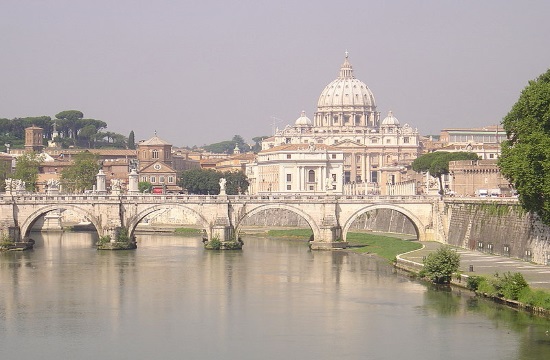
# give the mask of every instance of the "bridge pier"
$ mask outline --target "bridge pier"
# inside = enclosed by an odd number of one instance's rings
[[[242,242],[237,240],[236,238],[234,226],[230,224],[228,219],[219,217],[221,218],[217,218],[214,224],[211,228],[211,236],[209,240],[205,245],[205,249],[218,250],[238,250],[242,249]]]
[[[324,226],[320,227],[320,239],[314,239],[314,241],[310,242],[310,248],[313,250],[328,250],[343,249],[347,248],[348,244],[342,240],[342,228],[337,225],[332,226]]]

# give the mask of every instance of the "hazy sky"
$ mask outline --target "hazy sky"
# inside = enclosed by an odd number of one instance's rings
[[[421,134],[434,134],[447,127],[475,127],[499,123],[512,106],[527,83],[550,68],[550,1],[464,0],[389,1],[351,0],[346,1],[220,0],[87,0],[0,0],[0,118],[54,115],[63,110],[78,109],[87,117],[107,121],[110,130],[126,135],[134,129],[137,140],[150,138],[156,129],[159,136],[177,146],[201,145],[227,140],[238,134],[250,142],[252,137],[272,134],[274,118],[280,128],[294,122],[303,110],[312,119],[321,90],[337,77],[346,49],[356,77],[366,83],[373,92],[383,119],[390,109],[401,122],[418,128]]]

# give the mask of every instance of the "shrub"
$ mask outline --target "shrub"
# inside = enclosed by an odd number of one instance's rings
[[[497,296],[502,297],[513,300],[518,300],[520,294],[523,289],[528,288],[528,284],[521,273],[517,272],[512,274],[508,272],[501,277],[497,274],[495,274],[496,280],[494,284],[497,294]]]
[[[484,277],[480,276],[469,276],[467,280],[467,284],[466,285],[468,289],[473,291],[477,291],[481,282],[484,281],[486,282],[486,279]]]
[[[448,246],[442,246],[435,252],[428,255],[424,262],[424,268],[420,271],[420,276],[425,277],[438,284],[449,284],[453,274],[459,269],[460,263],[460,258],[459,254]]]
[[[221,242],[218,238],[214,238],[207,243],[206,242],[205,248],[211,250],[220,250],[221,248]]]

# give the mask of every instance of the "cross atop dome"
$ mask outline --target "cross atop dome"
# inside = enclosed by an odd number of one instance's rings
[[[341,67],[339,77],[340,79],[353,78],[354,78],[353,73],[353,69],[351,65],[348,60],[349,54],[347,50],[345,52],[345,60]]]

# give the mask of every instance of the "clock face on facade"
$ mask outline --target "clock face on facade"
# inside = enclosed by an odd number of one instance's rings
[[[159,164],[155,164],[154,167],[155,170],[160,170],[161,169],[161,165]]]

